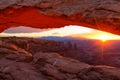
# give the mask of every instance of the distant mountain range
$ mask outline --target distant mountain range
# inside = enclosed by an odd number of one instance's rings
[[[13,28],[15,27],[13,27],[5,30],[4,33],[29,33],[36,32],[40,32],[45,31],[50,29],[41,29],[33,28],[25,26],[19,26],[17,27]]]

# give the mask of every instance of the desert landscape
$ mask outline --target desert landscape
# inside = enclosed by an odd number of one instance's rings
[[[62,56],[61,53],[62,52],[66,51],[63,45],[60,43],[53,41],[48,40],[44,40],[29,38],[23,38],[11,37],[7,37],[5,38],[1,38],[0,43],[0,79],[3,80],[34,80],[32,79],[37,80],[120,80],[120,69],[118,68],[102,65],[90,65],[79,61],[71,58],[65,57]]]
[[[57,42],[61,42],[66,48],[65,52],[63,51],[64,52],[60,52],[64,54],[64,56],[76,59],[80,61],[82,61],[90,64],[97,65],[107,65],[116,67],[120,67],[120,59],[119,61],[120,55],[120,40],[110,40],[106,42],[102,42],[101,40],[88,39],[76,37],[72,37],[68,36],[70,37],[43,37],[39,39],[48,40],[52,40]],[[100,59],[103,58],[102,60]]]
[[[120,80],[120,6],[120,0],[0,0],[0,80]]]

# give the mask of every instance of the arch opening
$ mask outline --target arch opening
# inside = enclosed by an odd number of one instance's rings
[[[58,28],[48,28],[44,29],[36,28],[32,28],[28,26],[22,26],[14,27],[4,30],[0,35],[2,37],[12,36],[21,37],[31,37],[35,38],[44,37],[52,36],[61,37],[66,37],[68,36],[81,38],[92,39],[104,41],[109,40],[120,40],[120,36],[118,35],[106,32],[95,29],[85,27],[81,26],[73,25],[68,25],[70,26],[66,26]]]

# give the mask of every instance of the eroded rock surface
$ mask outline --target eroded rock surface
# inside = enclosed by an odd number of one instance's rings
[[[9,42],[12,39],[10,38],[5,38],[9,40],[2,41],[1,39],[0,44],[0,79],[3,80],[120,80],[120,69],[118,68],[106,66],[95,66],[89,65],[85,63],[69,58],[63,57],[57,53],[53,52],[44,52],[40,51],[32,53],[28,50],[25,49],[18,45],[13,44]],[[18,41],[17,38],[15,40],[19,42],[20,39],[18,37]],[[22,38],[23,42],[25,41],[25,38]],[[32,40],[30,39],[29,39],[27,40]],[[36,42],[38,41],[36,40],[35,40]],[[49,44],[48,42],[47,44]],[[14,41],[13,42],[14,44]]]
[[[110,32],[118,34],[120,34],[120,27],[119,29],[120,23],[120,9],[119,4],[120,6],[120,1],[118,0],[1,0],[0,3],[0,7],[1,11],[0,16],[0,31],[2,31],[7,28],[15,26],[13,27],[15,27],[19,25],[23,25],[28,26],[39,28],[49,28],[58,27],[62,27],[66,25],[82,25],[84,26],[93,28]],[[46,22],[49,21],[51,22]],[[49,16],[51,17],[48,17]]]

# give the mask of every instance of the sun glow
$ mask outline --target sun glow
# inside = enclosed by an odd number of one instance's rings
[[[120,36],[108,33],[103,33],[105,34],[99,34],[93,37],[93,39],[97,39],[103,41],[101,42],[105,42],[109,40],[120,40]]]
[[[101,40],[102,42],[106,42],[106,41],[111,39],[111,36],[104,34],[100,35],[99,35],[95,38]]]
[[[64,27],[51,29],[45,30],[40,29],[40,31],[38,32],[32,32],[31,30],[31,33],[24,33],[25,29],[24,31],[24,28],[23,28],[19,29],[14,29],[14,28],[11,30],[6,30],[5,32],[1,33],[0,32],[0,37],[10,36],[25,37],[33,37],[37,38],[42,37],[51,36],[64,37],[69,36],[73,37],[82,38],[92,39],[101,40],[103,42],[105,42],[109,40],[120,40],[120,36],[118,35],[117,35],[110,33],[102,31],[101,31],[94,29],[88,28],[81,26],[69,25],[71,26],[66,26]],[[15,32],[19,31],[17,32],[20,32],[21,30],[22,29],[22,32],[23,33],[10,33],[6,33],[6,31],[14,32],[14,30],[18,30]],[[21,25],[20,27],[22,27]],[[29,28],[28,29],[29,31]]]

